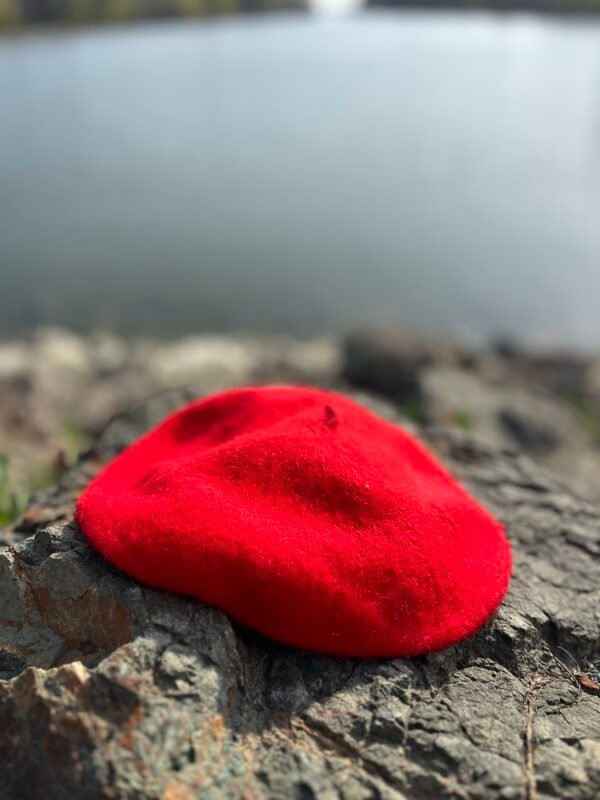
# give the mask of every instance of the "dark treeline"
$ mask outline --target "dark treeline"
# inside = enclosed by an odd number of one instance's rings
[[[0,0],[0,28],[16,28],[27,25],[53,24],[86,24],[147,18],[196,17],[239,13],[305,9],[304,0]]]
[[[10,30],[32,25],[57,24],[69,25],[120,22],[127,20],[178,17],[204,17],[243,13],[269,12],[281,10],[307,10],[308,0],[0,0],[0,29]],[[600,11],[600,0],[365,0],[366,7],[394,9],[420,8],[427,9],[486,9],[499,12],[524,11],[558,13],[595,13]]]

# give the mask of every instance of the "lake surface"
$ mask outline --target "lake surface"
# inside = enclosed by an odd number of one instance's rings
[[[505,331],[573,344],[600,345],[600,23],[458,13],[381,13],[332,20],[289,16],[204,23],[170,23],[67,33],[40,34],[0,40],[0,331],[9,332],[49,321],[83,329],[111,325],[130,332],[175,333],[184,330],[258,329],[309,333],[391,321],[486,334]]]

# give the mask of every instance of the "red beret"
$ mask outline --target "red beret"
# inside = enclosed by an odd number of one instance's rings
[[[474,633],[493,613],[507,590],[511,566],[510,548],[499,523],[462,488],[418,441],[399,427],[377,417],[346,397],[310,388],[272,387],[234,390],[197,401],[178,411],[116,458],[84,491],[77,506],[77,520],[90,542],[110,561],[145,584],[196,598],[219,607],[235,619],[276,640],[315,651],[350,656],[409,656],[453,644]]]

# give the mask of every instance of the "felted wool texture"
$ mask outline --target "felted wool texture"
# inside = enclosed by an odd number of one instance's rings
[[[500,524],[466,492],[413,436],[339,394],[310,388],[270,387],[233,390],[194,402],[174,414],[116,458],[86,489],[78,502],[77,521],[92,545],[117,566],[146,585],[197,598],[221,609],[235,619],[273,639],[309,650],[341,655],[406,657],[453,644],[474,633],[493,613],[507,590],[511,566],[510,549]]]

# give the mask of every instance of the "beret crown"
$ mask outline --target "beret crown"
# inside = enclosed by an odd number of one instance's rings
[[[219,608],[236,620],[275,640],[311,650],[346,656],[409,656],[454,644],[475,632],[493,613],[507,590],[511,566],[510,548],[501,526],[441,465],[416,438],[340,394],[311,388],[265,387],[233,390],[196,401],[176,412],[117,457],[84,491],[77,505],[77,521],[92,545],[114,564],[146,585],[196,598]]]

